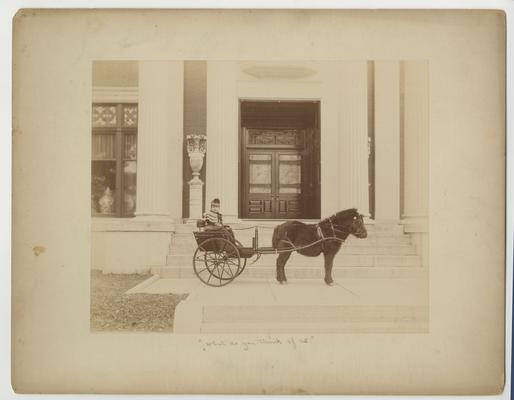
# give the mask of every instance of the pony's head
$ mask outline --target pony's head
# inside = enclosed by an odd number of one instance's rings
[[[335,216],[335,220],[339,224],[347,227],[350,234],[352,234],[358,238],[367,238],[367,230],[366,230],[362,214],[360,214],[356,208],[350,209],[338,212]]]

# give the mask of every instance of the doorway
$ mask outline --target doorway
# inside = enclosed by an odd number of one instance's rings
[[[320,189],[319,102],[249,101],[240,101],[241,132],[240,137],[241,146],[240,157],[240,214],[242,218],[261,219],[307,219],[320,217]]]

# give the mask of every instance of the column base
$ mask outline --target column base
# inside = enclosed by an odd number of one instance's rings
[[[428,218],[425,216],[404,216],[400,222],[404,226],[405,232],[419,232],[421,233],[428,232]]]
[[[175,224],[182,223],[182,218],[173,218],[168,214],[136,214],[133,220],[142,223],[146,222],[151,223],[157,223],[164,224],[168,223],[171,224]]]
[[[96,230],[116,231],[125,232],[168,232],[172,233],[176,231],[177,222],[169,217],[144,215],[142,216],[137,216],[133,218],[121,218],[114,220],[108,224],[100,223]]]
[[[364,224],[367,225],[373,225],[377,222],[375,220],[370,218],[371,217],[364,216],[363,221],[364,219]]]
[[[172,218],[168,215],[170,214],[140,214],[136,213],[134,219],[137,220],[159,221],[164,221],[169,220],[167,221],[172,221]]]
[[[374,221],[375,224],[392,225],[397,225],[401,224],[401,220],[399,218],[397,219],[379,218],[375,218]]]

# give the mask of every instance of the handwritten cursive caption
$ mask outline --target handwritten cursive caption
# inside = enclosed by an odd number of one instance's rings
[[[300,347],[310,344],[314,340],[314,336],[302,337],[294,337],[282,338],[267,336],[269,337],[260,337],[253,340],[209,340],[199,339],[198,342],[202,347],[202,351],[206,351],[228,347],[240,347],[244,352],[262,346],[289,346],[296,350]]]

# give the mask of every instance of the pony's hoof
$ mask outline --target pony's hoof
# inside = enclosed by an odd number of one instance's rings
[[[285,280],[281,280],[277,279],[278,283],[282,285],[287,284],[287,280],[283,279]]]
[[[325,283],[329,286],[334,286],[334,281],[332,280],[328,281],[325,281]]]

